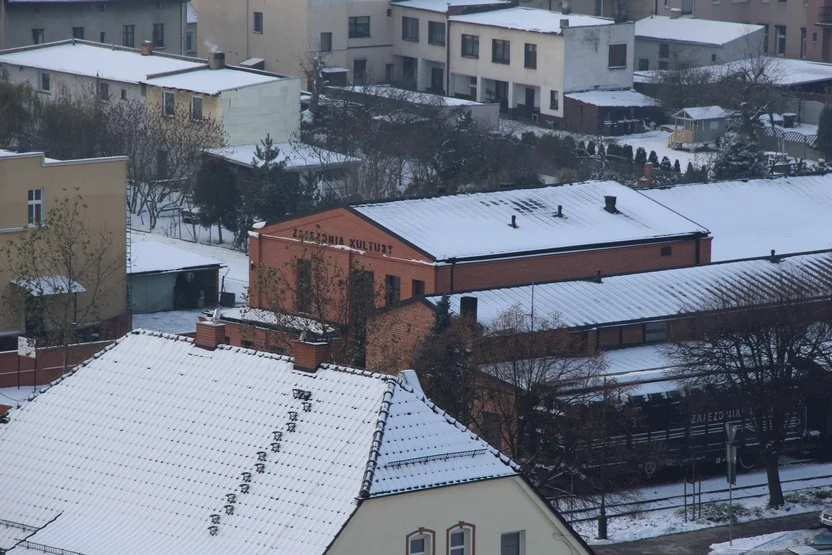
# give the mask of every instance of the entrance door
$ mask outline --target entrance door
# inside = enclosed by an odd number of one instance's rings
[[[444,78],[444,71],[440,68],[431,68],[431,91],[441,94],[444,93],[444,88],[443,84]]]
[[[529,116],[533,113],[535,106],[535,92],[534,88],[527,87],[525,90],[525,105],[526,111]]]
[[[403,56],[402,72],[402,76],[405,86],[414,86],[417,73],[417,59],[415,58]]]
[[[478,101],[478,97],[477,95],[478,91],[477,84],[477,78],[475,77],[471,77],[470,80],[470,87],[471,95],[470,100],[474,101]]]
[[[500,113],[507,113],[509,108],[508,103],[508,82],[499,81],[495,81],[495,99],[500,105]]]

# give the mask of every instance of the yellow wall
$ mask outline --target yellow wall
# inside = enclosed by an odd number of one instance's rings
[[[187,91],[164,89],[157,87],[147,86],[147,100],[148,110],[156,110],[161,112],[162,108],[162,91],[166,90],[175,94],[175,101],[176,119],[181,122],[183,117],[190,117],[190,112],[191,98],[194,96],[200,96],[203,100],[203,118],[211,118],[221,122],[222,114],[219,96],[215,96],[198,94]]]
[[[392,553],[405,553],[406,536],[420,527],[436,531],[434,550],[437,555],[447,554],[446,531],[461,521],[475,525],[476,555],[499,555],[501,534],[524,530],[526,555],[585,555],[589,553],[544,506],[540,500],[520,477],[504,478],[365,500],[330,549],[327,555],[388,555]]]
[[[73,195],[76,187],[87,208],[84,214],[91,233],[111,233],[113,238],[111,252],[114,259],[125,260],[126,246],[126,205],[127,159],[122,157],[58,162],[45,164],[41,153],[33,153],[6,157],[0,156],[0,253],[12,241],[19,239],[25,234],[28,221],[28,189],[44,188],[44,217],[56,199],[66,194]],[[101,288],[109,293],[101,299],[101,320],[123,315],[126,311],[126,264],[122,264],[122,270]],[[20,326],[20,314],[15,314],[0,303],[0,334],[18,330]],[[5,289],[10,279],[6,271],[6,261],[4,256],[0,261],[0,288]],[[84,303],[84,294],[78,294],[79,305]]]

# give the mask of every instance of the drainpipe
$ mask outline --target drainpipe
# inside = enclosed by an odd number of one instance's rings
[[[251,59],[250,50],[250,25],[251,23],[250,0],[246,0],[246,54],[246,59]]]
[[[186,36],[187,14],[187,8],[188,4],[187,0],[183,0],[181,3],[180,16],[181,23],[180,26],[180,55],[186,55]]]
[[[695,265],[700,265],[701,251],[701,238],[697,236],[695,246]]]
[[[450,263],[451,261],[450,282],[450,293],[454,293],[454,270],[456,262],[456,258],[449,259]]]
[[[451,96],[450,92],[450,57],[451,27],[451,22],[450,18],[446,14],[446,43],[445,47],[446,51],[446,89],[445,87],[446,96]],[[450,5],[447,10],[450,11]]]

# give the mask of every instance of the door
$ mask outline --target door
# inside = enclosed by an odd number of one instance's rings
[[[416,58],[408,57],[403,57],[402,72],[402,76],[405,86],[412,86],[415,82],[416,77],[417,73],[417,62]]]
[[[440,68],[431,68],[431,92],[441,93],[440,94],[444,92],[444,88],[443,84],[444,78],[444,71]]]
[[[530,116],[534,112],[535,104],[535,92],[534,88],[527,87],[525,90],[525,106],[527,113]]]
[[[475,77],[471,77],[470,80],[470,87],[471,95],[470,100],[474,101],[478,101],[478,97],[477,95],[478,91],[477,84],[477,78]]]

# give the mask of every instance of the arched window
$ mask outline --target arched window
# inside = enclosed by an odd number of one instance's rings
[[[424,528],[420,528],[406,536],[406,555],[435,555],[435,531]]]
[[[461,521],[447,530],[447,555],[475,555],[475,525]]]

